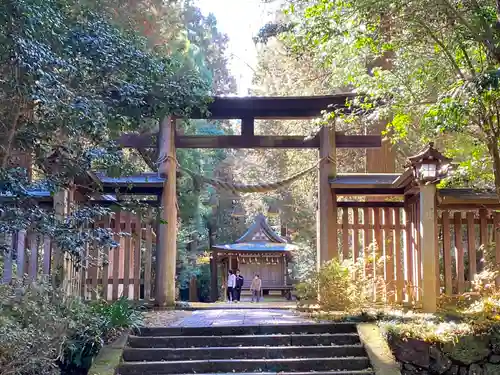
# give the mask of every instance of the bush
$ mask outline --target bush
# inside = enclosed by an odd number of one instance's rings
[[[298,305],[304,305],[317,303],[318,289],[318,274],[319,273],[315,272],[308,275],[307,279],[297,284],[295,288],[296,290],[296,294],[298,301]]]
[[[143,325],[144,319],[143,314],[134,307],[131,301],[122,296],[120,299],[112,303],[105,301],[98,301],[92,305],[92,310],[94,314],[100,317],[102,324],[101,328],[106,339],[109,340],[117,336],[122,330],[127,329],[135,330],[139,328]]]
[[[67,298],[61,290],[52,288],[49,283],[28,283],[18,282],[12,285],[0,285],[0,375],[48,375],[64,373],[73,375],[86,373],[94,358],[107,340],[114,337],[123,329],[138,327],[142,322],[142,315],[127,301],[122,299],[113,303],[104,303],[88,304],[77,298]]]
[[[387,300],[387,293],[385,283],[383,276],[377,277],[373,277],[373,261],[371,260],[366,261],[360,258],[357,262],[347,261],[341,262],[335,259],[328,262],[323,265],[318,272],[314,272],[304,281],[298,284],[296,288],[297,297],[300,304],[317,304],[323,309],[327,310],[346,311],[361,310],[366,307],[373,307],[377,301],[374,301],[374,294],[379,298],[378,302],[385,303]],[[383,258],[379,258],[375,263],[375,267],[377,267],[377,275],[383,275]],[[371,271],[367,271],[368,266],[372,267]]]
[[[13,285],[0,285],[0,374],[28,375],[43,374],[59,374],[55,361],[59,354],[59,349],[62,345],[70,322],[63,314],[63,306],[52,301],[62,300],[56,291],[50,290],[46,284],[32,284],[24,287],[20,282]]]

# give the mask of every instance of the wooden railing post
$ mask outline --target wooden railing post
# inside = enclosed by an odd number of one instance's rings
[[[420,223],[419,223],[421,256],[422,264],[417,265],[423,269],[424,273],[422,283],[422,305],[424,313],[432,313],[436,312],[438,295],[436,286],[438,281],[436,278],[436,255],[438,250],[436,244],[436,237],[437,235],[435,222],[436,210],[436,184],[420,185]]]
[[[156,302],[159,306],[171,306],[175,305],[175,294],[176,259],[177,251],[176,247],[177,231],[176,179],[175,120],[169,117],[163,120],[160,125],[159,150],[159,175],[165,178],[161,200],[162,210],[161,208],[160,233],[158,258],[157,279]]]
[[[335,176],[336,172],[336,161],[335,128],[323,127],[320,131],[320,142],[319,157],[324,158],[329,157],[330,161],[322,161],[319,168],[318,181],[318,203],[317,226],[317,258],[318,268],[324,263],[338,256],[337,229],[337,208],[336,197],[330,186],[329,178]]]

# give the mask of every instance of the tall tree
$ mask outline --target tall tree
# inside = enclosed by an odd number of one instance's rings
[[[400,142],[400,148],[404,148],[403,141],[413,146],[419,143],[411,141],[438,137],[461,164],[457,174],[458,183],[494,187],[500,196],[500,158],[499,143],[500,135],[498,71],[500,60],[498,45],[500,45],[499,10],[494,0],[473,1],[447,0],[410,2],[395,0],[391,1],[373,0],[349,1],[311,0],[307,1],[293,1],[288,11],[294,17],[295,27],[285,37],[287,44],[296,55],[312,56],[319,65],[330,70],[332,83],[351,87],[363,96],[366,112],[362,113],[362,119],[385,118],[389,123],[389,132],[395,142]],[[388,56],[391,60],[392,69],[388,71],[376,67],[376,61]],[[367,98],[370,103],[377,103],[377,109],[366,104]]]
[[[90,168],[123,167],[121,155],[112,142],[121,131],[138,129],[145,119],[156,121],[169,114],[187,115],[192,108],[204,106],[211,85],[186,60],[147,48],[146,40],[130,30],[120,28],[113,24],[98,4],[67,0],[8,0],[0,3],[0,67],[3,79],[0,84],[0,187],[2,194],[12,197],[12,204],[3,206],[0,223],[1,233],[13,233],[22,229],[28,229],[53,238],[61,249],[78,257],[86,242],[91,242],[102,234],[99,230],[82,237],[79,228],[103,212],[86,207],[73,213],[71,221],[56,219],[53,212],[40,209],[31,198],[30,190],[42,187],[53,192],[70,185]],[[40,169],[42,181],[30,184],[22,170],[8,168],[14,150],[21,150],[33,155],[36,167]],[[57,171],[46,160],[55,151]]]

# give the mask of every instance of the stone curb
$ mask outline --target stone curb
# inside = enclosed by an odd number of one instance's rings
[[[98,355],[94,361],[92,366],[88,374],[91,375],[114,375],[116,369],[120,363],[122,355],[123,350],[127,343],[129,333],[128,331],[123,333],[115,340],[111,343],[103,347]]]
[[[401,375],[401,370],[392,353],[387,342],[383,336],[380,329],[376,323],[361,323],[357,325],[357,329],[361,342],[364,346],[376,375]]]

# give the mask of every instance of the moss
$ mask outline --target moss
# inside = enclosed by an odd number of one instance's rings
[[[484,365],[484,375],[496,375],[500,374],[500,364],[491,364],[489,363]]]
[[[116,367],[118,366],[121,360],[123,349],[127,342],[128,337],[128,333],[123,333],[118,339],[103,348],[95,360],[89,372],[89,375],[114,375]]]
[[[489,343],[490,340],[488,336],[463,336],[455,343],[447,343],[443,345],[443,352],[448,355],[450,359],[457,361],[465,365],[468,365],[485,359],[490,354]]]
[[[497,354],[500,354],[500,332],[497,330],[499,329],[494,329],[491,335],[490,344],[493,352]]]
[[[98,358],[97,358],[89,372],[89,375],[112,375],[115,373],[115,369],[118,365],[121,359],[122,349],[110,348],[104,348]]]

